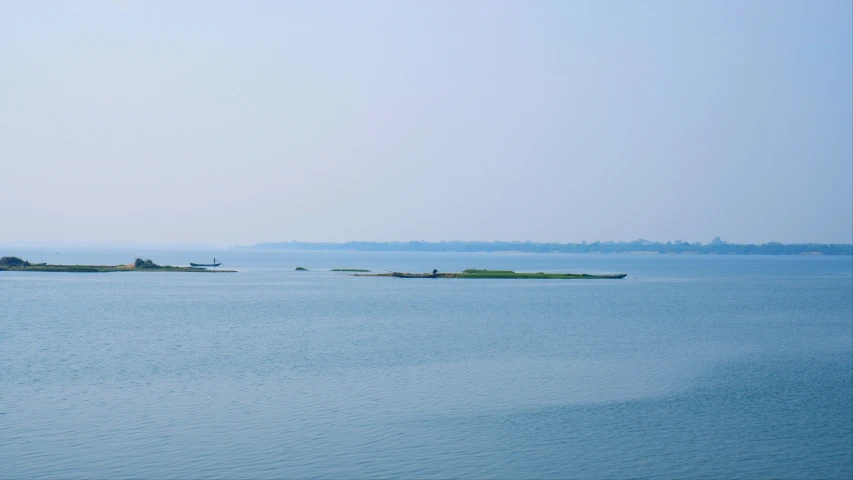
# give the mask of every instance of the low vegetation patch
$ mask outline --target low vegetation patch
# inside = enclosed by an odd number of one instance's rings
[[[507,270],[486,270],[468,269],[459,274],[444,274],[456,278],[480,278],[503,279],[595,279],[618,278],[623,278],[625,274],[605,275],[601,275],[578,273],[550,273],[538,272],[534,273],[524,272],[519,273]]]
[[[624,278],[627,274],[596,274],[574,273],[549,273],[539,272],[533,273],[504,270],[467,269],[462,272],[434,272],[428,277],[429,274],[404,276],[404,278],[454,278],[477,279],[619,279]],[[358,276],[386,277],[395,276],[400,276],[393,273],[379,273],[377,274],[354,274]]]
[[[134,268],[139,269],[158,269],[162,267],[154,263],[152,260],[148,259],[144,260],[140,258],[137,258],[134,263]]]
[[[92,273],[142,271],[171,272],[234,272],[230,270],[209,270],[204,268],[190,267],[181,267],[168,265],[164,266],[158,265],[151,260],[137,258],[132,264],[110,266],[106,265],[62,265],[34,264],[16,257],[1,257],[0,262],[0,271],[58,272],[63,273]]]
[[[29,266],[30,264],[29,262],[25,261],[18,257],[2,257],[0,260],[0,267],[20,267]]]
[[[476,275],[499,274],[515,274],[515,271],[505,270],[497,270],[479,269],[481,270],[475,269],[467,269],[462,271],[464,272],[462,273]]]

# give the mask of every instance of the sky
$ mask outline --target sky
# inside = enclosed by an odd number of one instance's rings
[[[730,242],[853,243],[853,3],[847,0],[595,1],[568,0],[542,1],[125,1],[3,2],[0,37],[0,242],[109,242],[234,245],[271,241],[428,240],[582,241],[650,239],[710,242],[717,235]]]

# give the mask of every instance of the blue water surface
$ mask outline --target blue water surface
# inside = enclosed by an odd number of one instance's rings
[[[79,248],[60,252],[3,252],[56,263],[121,264],[140,256],[162,264],[184,265],[216,258],[238,273],[197,274],[144,272],[89,274],[0,272],[0,478],[169,478],[394,477],[443,478],[849,478],[853,475],[853,259],[846,257],[785,257],[480,253],[304,252],[231,249],[205,251]],[[365,278],[327,271],[336,266],[417,272],[488,268],[554,272],[629,273],[624,280],[494,280]]]

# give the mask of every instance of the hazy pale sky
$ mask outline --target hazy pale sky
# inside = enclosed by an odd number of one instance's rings
[[[490,240],[575,241],[651,239],[707,242],[717,235],[730,242],[853,242],[853,7],[849,0],[789,1],[392,1],[220,2],[180,1],[3,2],[0,34],[0,241],[82,241],[244,244],[266,241],[427,240]]]

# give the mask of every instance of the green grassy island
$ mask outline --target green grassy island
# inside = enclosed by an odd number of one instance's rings
[[[139,271],[156,272],[235,272],[231,270],[211,270],[204,268],[193,267],[163,266],[158,265],[149,259],[145,260],[138,258],[132,264],[111,266],[97,265],[63,265],[33,264],[16,257],[1,257],[0,262],[0,271],[20,271],[43,272],[86,273],[121,272]]]
[[[508,270],[489,270],[467,269],[462,272],[446,273],[438,272],[422,274],[413,274],[397,272],[393,272],[376,274],[355,274],[354,276],[390,277],[409,278],[452,278],[475,279],[620,279],[626,277],[628,274],[598,274],[572,273],[550,273],[538,272],[534,273],[522,272],[516,272]]]

